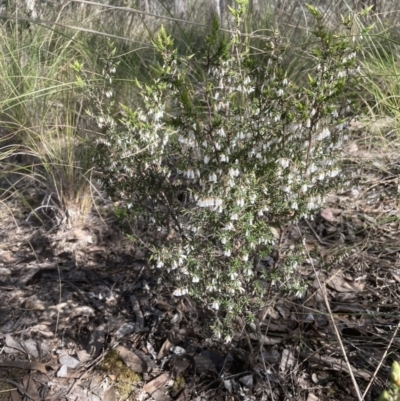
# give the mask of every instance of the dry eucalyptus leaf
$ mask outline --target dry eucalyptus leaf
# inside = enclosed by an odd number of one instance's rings
[[[95,315],[95,313],[94,309],[88,306],[81,306],[73,309],[70,313],[70,318],[74,318],[80,316],[87,316],[91,317]]]
[[[192,356],[187,355],[184,355],[174,358],[171,364],[171,378],[175,378],[179,376],[187,369],[192,365],[194,365],[194,361]]]
[[[83,350],[80,350],[76,352],[78,358],[81,363],[85,363],[89,361],[92,357],[91,356],[87,351]]]
[[[34,340],[18,341],[18,342],[13,339],[11,335],[7,334],[6,335],[6,346],[4,350],[7,353],[15,353],[19,351],[25,354],[30,355],[36,358],[40,357],[39,356],[39,352],[38,351],[36,342]]]
[[[349,374],[349,369],[346,363],[345,363],[340,359],[322,355],[320,354],[314,354],[308,357],[309,362],[314,363],[318,365],[326,366],[326,368],[331,370],[333,369],[339,371],[343,371]],[[366,380],[370,380],[372,373],[361,369],[357,369],[350,365],[351,370],[356,377],[362,378]]]
[[[24,308],[27,309],[40,311],[44,311],[46,308],[46,306],[44,302],[38,299],[36,295],[33,295],[25,300],[23,304]]]
[[[364,288],[364,285],[356,282],[352,282],[347,280],[342,277],[335,275],[332,279],[327,281],[327,285],[331,288],[335,290],[340,293],[357,292],[362,292]]]
[[[143,388],[145,392],[149,393],[151,396],[157,390],[158,390],[165,385],[170,378],[168,373],[164,373],[159,376],[151,381],[145,384]]]
[[[269,348],[265,348],[262,352],[262,356],[267,363],[272,364],[276,363],[281,359],[281,355],[280,352],[270,347]]]
[[[56,375],[56,376],[60,378],[64,378],[68,377],[68,369],[66,365],[61,365],[61,366]]]
[[[133,372],[138,373],[142,373],[147,372],[148,368],[147,367],[147,363],[134,353],[128,350],[124,347],[119,345],[116,349],[119,353],[122,359],[125,363]]]
[[[261,342],[266,345],[273,345],[281,343],[283,340],[283,338],[274,337],[270,337],[262,334],[258,335],[252,333],[248,336],[253,340],[257,340]]]
[[[31,267],[26,273],[25,275],[20,276],[20,277],[17,283],[17,286],[25,286],[41,269],[37,267]]]
[[[295,359],[293,354],[290,350],[286,349],[284,349],[282,353],[282,355],[280,365],[280,371],[285,373],[292,370],[294,368],[295,364]]]
[[[186,354],[186,350],[182,347],[178,346],[172,346],[171,349],[172,353],[176,355],[182,355]]]
[[[24,376],[22,380],[23,382],[23,386],[27,393],[32,397],[39,400],[40,398],[38,390],[38,388],[35,381],[32,378],[30,374],[28,374]]]
[[[168,336],[169,341],[173,344],[176,345],[180,342],[184,341],[186,337],[186,330],[184,329],[179,329],[175,327],[170,332]]]
[[[74,369],[78,366],[80,365],[80,361],[75,358],[69,355],[64,355],[59,358],[59,360],[60,364],[65,365],[69,368]]]
[[[164,342],[162,346],[159,351],[158,356],[157,354],[157,359],[161,360],[162,359],[169,354],[169,352],[171,349],[173,345],[169,340],[168,337]]]
[[[200,373],[207,371],[215,371],[216,367],[214,363],[209,357],[202,355],[195,355],[194,358],[195,363],[196,367],[196,371]]]
[[[137,323],[129,322],[131,323],[125,323],[119,328],[115,334],[117,340],[133,332],[135,332],[139,331],[139,325],[138,327]]]
[[[138,328],[138,330],[142,330],[144,327],[144,319],[143,314],[140,308],[140,305],[138,300],[136,296],[131,295],[130,297],[131,305],[136,317],[136,324]]]
[[[111,387],[104,391],[103,401],[115,401],[117,398],[116,391],[114,387]]]
[[[172,398],[171,398],[167,395],[161,391],[159,390],[157,390],[151,394],[153,400],[156,401],[172,401]]]
[[[47,375],[46,365],[42,363],[37,362],[23,361],[3,361],[1,362],[0,363],[0,367],[11,367],[30,370],[36,370]]]
[[[11,400],[14,401],[22,401],[22,397],[21,396],[17,390],[11,390],[10,394],[11,396]]]
[[[253,375],[247,375],[240,378],[239,377],[239,382],[244,386],[250,389],[252,388],[254,383],[253,380]]]
[[[331,208],[326,208],[321,211],[321,217],[325,220],[329,222],[336,222],[337,220],[337,218],[335,217]]]

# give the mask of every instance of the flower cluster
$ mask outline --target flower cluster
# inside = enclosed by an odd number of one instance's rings
[[[316,64],[306,87],[296,86],[288,77],[283,67],[279,37],[273,37],[266,44],[269,59],[265,66],[258,65],[249,53],[249,39],[240,36],[240,25],[245,2],[241,0],[240,7],[233,11],[238,25],[230,40],[220,37],[217,23],[208,39],[206,54],[198,57],[180,57],[170,37],[162,29],[155,45],[164,59],[159,77],[149,86],[138,86],[144,104],[137,108],[125,107],[122,123],[108,130],[99,151],[98,164],[103,174],[105,185],[110,194],[126,201],[133,228],[145,227],[148,232],[145,240],[152,243],[152,260],[155,268],[163,269],[175,286],[173,296],[189,294],[215,313],[216,318],[225,316],[224,328],[232,316],[243,313],[262,301],[263,283],[272,278],[266,274],[260,275],[254,267],[254,257],[272,254],[276,241],[276,228],[311,216],[321,205],[327,192],[339,183],[338,155],[347,137],[346,131],[350,104],[347,98],[348,89],[358,70],[354,46],[345,38],[334,36],[325,31],[318,13],[316,34],[320,45],[310,53]],[[274,273],[274,280],[284,281],[299,295],[303,289],[301,282],[293,277],[297,261],[289,256],[281,275]],[[215,334],[222,333],[221,327],[214,322]]]

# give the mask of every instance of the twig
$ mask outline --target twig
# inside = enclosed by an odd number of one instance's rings
[[[56,262],[56,263],[59,279],[59,304],[61,303],[62,295],[62,286],[60,268],[58,263],[58,259]],[[56,324],[55,329],[55,335],[57,335],[59,323],[60,315],[60,308],[57,308]]]
[[[349,361],[338,329],[335,322],[326,293],[326,287],[323,287],[320,281],[312,259],[306,246],[305,240],[303,237],[303,244],[305,251],[314,271],[319,287],[321,290],[327,310],[339,344],[341,350],[347,366],[353,384],[359,401],[363,401],[363,396],[362,396],[357,382],[353,373],[352,368]]]
[[[369,389],[374,381],[379,370],[383,362],[386,357],[391,346],[395,338],[400,327],[400,323],[399,321],[395,330],[387,347],[386,348],[384,353],[379,363],[364,392],[362,396],[363,398],[364,399]]]

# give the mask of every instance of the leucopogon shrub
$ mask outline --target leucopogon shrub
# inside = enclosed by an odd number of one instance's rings
[[[143,103],[134,108],[123,106],[123,118],[117,122],[105,109],[96,119],[104,134],[98,140],[97,165],[102,174],[103,184],[109,195],[125,202],[124,212],[138,241],[150,249],[152,267],[163,270],[165,282],[172,286],[173,295],[178,297],[188,294],[201,306],[212,312],[214,334],[230,340],[232,319],[238,315],[249,317],[262,302],[266,283],[272,280],[299,294],[304,289],[295,274],[300,257],[295,248],[288,252],[282,271],[255,269],[254,259],[273,253],[279,228],[312,215],[321,205],[327,192],[335,188],[340,180],[338,157],[346,139],[352,104],[349,96],[359,75],[356,59],[357,46],[353,36],[336,35],[325,28],[322,15],[313,7],[307,6],[316,21],[314,46],[307,55],[315,62],[306,86],[296,86],[288,77],[284,69],[285,47],[277,33],[265,40],[266,63],[260,66],[251,53],[251,38],[241,32],[247,0],[237,0],[235,9],[230,9],[236,23],[236,30],[228,37],[221,34],[216,21],[203,52],[189,56],[179,55],[171,39],[162,28],[154,44],[163,61],[157,77],[148,85],[136,84]],[[348,29],[354,19],[349,17],[342,20]],[[145,228],[148,234],[140,236]]]

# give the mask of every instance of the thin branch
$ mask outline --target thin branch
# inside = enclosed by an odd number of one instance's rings
[[[386,357],[395,338],[400,327],[400,322],[399,322],[395,330],[387,347],[386,348],[384,353],[379,363],[364,392],[362,396],[363,398],[364,399],[371,386],[375,379],[379,370],[383,363]]]
[[[341,350],[347,366],[353,384],[359,401],[363,401],[363,397],[361,394],[359,387],[352,370],[352,367],[348,359],[347,354],[342,341],[341,336],[338,329],[334,319],[333,314],[331,310],[329,301],[326,294],[326,287],[322,285],[316,270],[315,266],[307,248],[305,243],[305,239],[303,239],[303,245],[308,258],[310,263],[311,264],[315,274],[319,287],[321,290],[327,310],[339,344]]]

